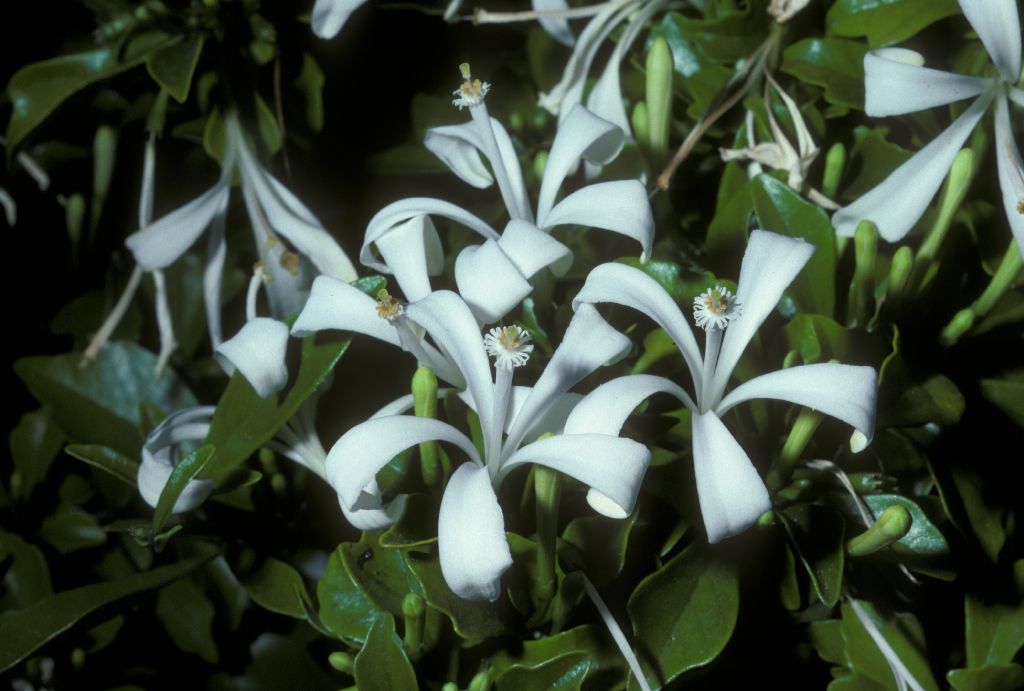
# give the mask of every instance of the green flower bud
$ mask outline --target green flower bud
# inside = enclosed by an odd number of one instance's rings
[[[952,222],[966,195],[975,167],[974,152],[969,149],[962,149],[955,158],[939,198],[938,211],[935,221],[918,250],[915,260],[915,279],[913,283],[917,288],[923,288],[931,278],[928,269],[932,266]]]
[[[862,326],[867,324],[873,313],[874,301],[875,266],[877,254],[878,231],[876,226],[870,221],[864,220],[858,225],[854,235],[855,267],[851,304],[854,323]]]
[[[913,269],[914,261],[913,253],[908,246],[902,246],[893,254],[886,290],[887,301],[893,305],[898,305],[901,300]]]
[[[353,666],[354,662],[352,656],[347,652],[337,651],[330,654],[328,658],[328,662],[333,669],[351,675],[353,672]]]
[[[843,144],[837,142],[829,148],[826,154],[825,161],[825,166],[822,185],[822,193],[827,197],[835,200],[846,160],[846,150]]]
[[[468,691],[488,691],[491,687],[491,680],[488,672],[484,671],[478,673],[472,678],[468,687]]]
[[[847,543],[847,551],[850,556],[855,557],[868,555],[878,551],[902,539],[909,531],[912,525],[912,517],[906,508],[898,504],[893,504],[886,508],[872,526],[862,534],[855,537]]]
[[[647,147],[651,147],[650,139],[649,118],[647,106],[646,102],[641,100],[636,103],[631,114],[631,124],[636,141],[642,146]]]
[[[423,598],[415,593],[407,593],[402,602],[402,612],[405,620],[404,639],[406,649],[413,658],[418,657],[423,642],[424,618],[426,608]]]
[[[672,84],[674,64],[671,50],[665,38],[658,38],[652,44],[646,58],[646,100],[648,115],[650,145],[653,151],[660,154],[667,152],[671,119],[672,97]]]
[[[940,337],[940,343],[945,346],[950,346],[956,343],[963,334],[964,334],[973,326],[976,316],[972,308],[966,308],[961,310],[956,314],[942,331]]]

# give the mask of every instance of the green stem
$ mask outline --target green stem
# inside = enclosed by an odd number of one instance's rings
[[[414,414],[418,417],[437,418],[437,378],[429,367],[421,366],[415,373],[412,380],[412,391],[414,399]],[[429,441],[419,444],[422,477],[425,485],[430,488],[435,488],[439,486],[441,479],[441,466],[438,454],[438,446],[436,441]]]
[[[535,592],[538,603],[538,610],[545,608],[554,596],[556,588],[556,577],[555,568],[558,513],[561,491],[561,479],[557,471],[537,465],[534,470],[534,483],[536,498],[536,509],[537,539],[538,545]]]

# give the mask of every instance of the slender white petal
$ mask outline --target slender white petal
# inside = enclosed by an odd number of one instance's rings
[[[371,248],[382,236],[388,233],[396,226],[412,218],[424,215],[436,215],[451,219],[475,231],[486,239],[499,239],[499,234],[485,222],[462,208],[445,201],[431,198],[408,198],[393,203],[380,210],[369,222],[360,254],[361,263],[378,271],[390,273],[388,265],[375,257]],[[427,263],[433,270],[440,271],[436,264]],[[428,259],[432,256],[429,252]]]
[[[832,224],[840,236],[852,237],[861,220],[872,220],[876,225],[882,238],[890,242],[897,242],[910,231],[924,212],[940,186],[955,157],[991,102],[992,92],[984,93],[946,129],[931,142],[890,174],[885,180],[851,204],[840,209],[832,216]]]
[[[468,306],[458,295],[449,291],[438,291],[417,302],[409,305],[407,312],[408,317],[426,330],[441,349],[445,351],[466,379],[467,387],[477,404],[485,439],[489,438],[495,424],[501,424],[494,420],[494,393],[489,364],[479,327]]]
[[[207,328],[212,347],[215,348],[222,342],[221,314],[221,284],[227,249],[225,236],[226,216],[226,206],[215,215],[210,226],[207,240],[207,254],[203,272],[204,305],[207,318]]]
[[[155,175],[155,133],[151,132],[147,140],[144,153],[143,172],[138,212],[139,216],[139,228],[145,228],[152,222],[154,199]]]
[[[314,280],[310,296],[291,329],[292,336],[305,337],[317,331],[332,329],[352,331],[373,337],[396,346],[401,344],[394,327],[378,315],[376,301],[352,285],[328,276],[319,276]]]
[[[539,227],[549,227],[546,217],[553,206],[559,190],[565,178],[577,165],[581,158],[596,163],[606,164],[621,152],[625,139],[623,131],[614,124],[593,114],[581,105],[575,105],[559,126],[546,163],[538,201],[537,219]]]
[[[376,246],[380,254],[408,301],[420,300],[431,292],[430,276],[438,275],[443,269],[444,255],[439,236],[429,216],[419,215],[392,226],[388,232],[380,236],[376,241]]]
[[[374,480],[376,473],[401,452],[423,442],[434,440],[448,442],[459,448],[476,464],[483,465],[472,442],[454,427],[434,419],[401,415],[396,416],[371,418],[346,432],[334,445],[328,454],[326,462],[326,473],[328,481],[337,492],[341,501],[351,509],[358,508],[358,500]]]
[[[355,10],[365,4],[366,0],[316,0],[312,13],[311,21],[313,32],[322,39],[330,39],[338,34],[349,17]]]
[[[132,252],[138,264],[147,270],[166,267],[183,255],[209,225],[216,215],[226,213],[230,187],[230,178],[220,180],[216,185],[188,203],[129,236],[124,243]]]
[[[467,463],[458,468],[449,481],[441,501],[438,522],[438,547],[440,566],[446,582],[455,594],[465,599],[495,601],[501,594],[500,577],[513,563],[505,534],[503,515],[492,487],[488,469]]]
[[[760,398],[784,400],[814,409],[848,423],[868,439],[873,435],[877,386],[877,376],[874,368],[833,363],[822,363],[793,367],[759,376],[744,383],[729,393],[716,408],[716,412],[720,417],[740,402]]]
[[[407,495],[399,495],[385,507],[382,503],[379,487],[374,479],[361,494],[353,509],[349,509],[339,497],[339,505],[345,517],[351,525],[360,530],[365,531],[382,530],[394,524],[401,516],[407,499]]]
[[[725,538],[742,532],[755,523],[760,515],[772,507],[765,485],[748,457],[713,411],[693,416],[692,421],[693,456],[697,490],[702,515],[710,543],[716,543]]]
[[[962,11],[981,39],[1004,80],[1013,84],[1018,80],[1021,66],[1021,27],[1016,0],[959,0]]]
[[[532,224],[524,221],[514,219],[506,226],[497,245],[524,277],[529,278],[545,267],[549,267],[557,273],[563,273],[571,263],[573,254],[569,248]]]
[[[444,162],[456,176],[474,187],[482,189],[491,186],[494,182],[493,176],[482,160],[481,152],[484,148],[479,135],[479,130],[475,122],[471,121],[456,125],[436,127],[428,130],[424,139],[424,146]]]
[[[600,503],[594,508],[611,517],[623,518],[632,512],[642,480],[650,459],[650,452],[644,445],[630,439],[604,434],[564,434],[558,436],[541,439],[518,450],[502,467],[502,473],[506,474],[518,464],[530,462],[552,468],[571,476],[597,491],[604,498],[614,503],[615,510],[609,511],[607,504]]]
[[[160,349],[155,370],[158,376],[164,370],[177,346],[170,309],[165,278],[162,269],[151,272],[154,283],[155,293],[156,315],[160,340]]]
[[[631,347],[630,340],[607,323],[592,305],[582,303],[577,308],[561,342],[536,383],[531,394],[516,417],[506,442],[507,453],[513,451],[539,418],[569,389],[599,367],[616,361],[627,354]]]
[[[1024,164],[1013,136],[1009,110],[1005,96],[999,95],[995,117],[996,147],[996,156],[1001,190],[1006,216],[1019,249],[1024,255]]]
[[[675,397],[691,411],[695,411],[696,407],[688,394],[674,382],[663,377],[644,374],[619,377],[603,384],[582,398],[570,414],[566,421],[564,430],[565,434],[595,433],[613,435],[618,435],[627,418],[644,400],[658,393],[668,393]]]
[[[697,389],[698,399],[703,367],[701,355],[688,322],[679,307],[669,294],[653,279],[640,270],[622,264],[606,263],[595,268],[588,276],[583,288],[573,301],[574,310],[582,303],[613,303],[630,307],[649,316],[668,333],[682,354]]]
[[[461,251],[455,261],[455,278],[460,294],[471,309],[476,320],[483,324],[493,323],[499,320],[515,307],[532,291],[532,287],[516,266],[509,259],[494,240],[487,240],[484,244],[468,246]]]
[[[620,180],[589,185],[572,193],[555,206],[544,219],[542,227],[548,228],[564,224],[575,224],[609,230],[629,237],[640,243],[643,257],[649,257],[652,248],[654,232],[654,219],[647,193],[642,183],[636,180]]]
[[[175,465],[178,454],[177,446],[182,442],[199,442],[206,438],[215,408],[211,406],[202,406],[179,410],[171,414],[150,433],[142,449],[142,461],[138,469],[137,482],[141,496],[150,506],[155,507]],[[195,508],[209,496],[214,486],[212,481],[204,479],[192,479],[176,500],[172,513],[180,513]]]
[[[954,102],[979,95],[992,86],[992,79],[962,75],[909,64],[888,58],[886,54],[873,51],[866,54],[864,59],[865,81],[865,112],[872,116],[885,116],[909,113]]]
[[[247,322],[235,336],[219,345],[216,350],[217,354],[227,359],[233,367],[238,369],[253,387],[261,398],[265,398],[285,387],[288,379],[288,372],[285,361],[289,332],[288,326],[274,319],[263,317],[257,317]]]
[[[1024,90],[1011,85],[1007,85],[1007,90],[1010,100],[1022,107],[1024,107]]]
[[[533,218],[530,201],[515,146],[503,125],[496,118],[490,118],[491,128],[505,174],[504,177],[507,183],[511,197],[512,205],[508,209],[509,217],[529,220]],[[492,160],[492,167],[498,164]],[[499,183],[502,181],[499,175]]]
[[[257,251],[263,265],[262,270],[268,275],[264,287],[272,314],[279,319],[283,319],[301,310],[308,296],[308,260],[304,261],[297,255],[290,252],[282,241],[273,234],[251,188],[243,185],[242,191]]]
[[[715,369],[711,391],[704,391],[700,400],[704,411],[715,407],[739,358],[754,334],[778,303],[784,290],[789,286],[814,252],[814,246],[800,238],[792,238],[762,230],[753,230],[751,234],[742,262],[736,298],[742,311],[726,330]]]
[[[535,420],[524,436],[525,440],[533,440],[545,433],[558,434],[562,433],[567,417],[584,396],[574,393],[566,393],[553,403],[544,414]],[[513,386],[504,423],[503,432],[508,433],[532,392],[533,387],[521,386]],[[463,391],[459,391],[458,396],[468,407],[476,412],[475,403],[470,395]]]
[[[569,26],[567,19],[563,17],[556,17],[542,16],[537,19],[541,26],[553,39],[566,46],[574,46],[575,38]],[[531,0],[532,8],[538,12],[551,12],[567,10],[568,6],[566,0]]]

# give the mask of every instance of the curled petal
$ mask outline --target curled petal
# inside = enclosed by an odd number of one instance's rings
[[[641,374],[619,377],[603,384],[582,398],[570,414],[565,424],[565,434],[597,433],[611,435],[618,435],[627,418],[644,400],[658,393],[669,393],[678,399],[691,411],[695,411],[696,407],[690,397],[681,387],[666,378],[652,375]]]
[[[714,412],[692,416],[693,456],[697,490],[702,515],[710,544],[747,530],[761,515],[772,507],[765,485],[748,457]]]
[[[1013,136],[1008,105],[1004,96],[1000,96],[997,101],[995,121],[997,166],[1005,212],[1014,237],[1022,254],[1024,254],[1024,164]]]
[[[518,219],[512,219],[505,228],[497,244],[524,277],[529,278],[545,267],[551,267],[557,274],[561,268],[567,270],[572,258],[572,251],[563,244],[532,224]]]
[[[328,276],[319,276],[314,280],[309,298],[290,331],[295,337],[305,337],[317,331],[332,329],[352,331],[373,337],[396,346],[401,344],[394,327],[378,315],[376,301],[352,285]]]
[[[215,406],[201,406],[175,411],[150,432],[142,450],[142,461],[138,469],[137,481],[140,494],[149,505],[155,508],[162,492],[173,470],[178,452],[176,447],[183,442],[199,442],[206,438]],[[195,478],[189,482],[176,501],[171,513],[188,511],[200,505],[210,494],[215,484],[211,480]]]
[[[622,264],[606,263],[595,268],[588,276],[583,288],[573,301],[574,310],[583,303],[614,303],[629,307],[649,316],[668,333],[682,354],[699,394],[703,366],[701,355],[687,320],[676,303],[660,284],[642,271]]]
[[[866,54],[864,59],[865,79],[865,112],[872,116],[885,116],[909,113],[977,96],[992,86],[991,79],[962,75],[909,64],[899,60],[890,59],[884,51],[873,51]]]
[[[489,240],[482,245],[465,247],[457,258],[455,265],[455,276],[460,294],[472,311],[475,318],[482,324],[492,323],[499,320],[515,307],[532,291],[532,287],[519,270],[502,251],[497,242]]]
[[[212,188],[188,203],[129,236],[124,243],[132,252],[138,264],[147,270],[163,268],[177,260],[198,238],[218,214],[225,213],[230,193],[230,178],[224,178]]]
[[[344,502],[339,498],[339,505],[346,519],[354,527],[362,531],[382,530],[394,524],[401,516],[407,499],[407,495],[399,495],[385,507],[381,501],[381,494],[375,479],[363,491],[352,509],[347,508]]]
[[[203,270],[204,306],[207,318],[207,326],[212,346],[215,348],[222,342],[221,314],[221,284],[227,249],[225,235],[226,211],[226,207],[214,216],[207,238],[207,255]]]
[[[1016,0],[959,0],[961,8],[969,22],[978,34],[1004,80],[1010,83],[1017,83],[1021,66],[1021,27]]]
[[[485,149],[480,139],[479,130],[475,122],[470,121],[457,125],[436,127],[428,130],[424,139],[424,146],[444,162],[455,175],[472,186],[481,189],[491,186],[495,180],[484,163],[480,153]]]
[[[850,424],[868,440],[873,436],[877,390],[877,376],[874,368],[831,363],[822,363],[793,367],[763,375],[750,380],[739,386],[728,394],[716,409],[717,415],[722,416],[736,404],[749,400],[763,398],[784,400],[814,409]]]
[[[288,372],[285,362],[289,330],[287,325],[274,319],[263,317],[257,317],[247,322],[237,334],[217,347],[216,352],[241,372],[253,387],[261,398],[265,398],[285,387],[288,379]]]
[[[567,19],[563,17],[539,16],[538,21],[543,29],[554,39],[565,46],[572,47],[575,41],[574,35],[570,29]],[[568,6],[566,0],[530,0],[535,12],[549,12],[567,10]]]
[[[351,14],[366,2],[366,0],[316,0],[312,13],[311,21],[313,31],[319,38],[330,39],[338,34]]]
[[[327,456],[326,465],[327,480],[338,494],[340,500],[351,510],[360,508],[359,500],[373,485],[376,473],[402,451],[427,441],[446,441],[463,450],[471,460],[482,466],[482,462],[471,441],[460,432],[448,424],[428,418],[399,415],[372,418],[350,429],[333,446]]]
[[[500,577],[513,563],[505,534],[503,515],[492,486],[487,469],[467,463],[460,466],[449,481],[441,501],[438,523],[438,546],[440,566],[446,582],[455,594],[465,599],[494,601],[500,596]]]
[[[432,221],[429,216],[419,215],[397,224],[376,240],[376,246],[382,258],[395,278],[407,300],[412,301],[419,300],[431,292],[430,276],[436,276],[443,270],[444,254],[440,239]]]
[[[736,297],[742,311],[725,332],[710,391],[703,392],[702,404],[711,408],[720,397],[736,364],[750,340],[781,298],[783,292],[792,282],[814,252],[814,246],[800,238],[793,238],[762,230],[755,230],[751,232],[742,262]]]
[[[649,257],[653,242],[654,219],[647,193],[642,183],[636,180],[623,180],[592,184],[575,191],[556,205],[544,219],[542,227],[547,228],[565,224],[575,224],[609,230],[629,237],[640,243],[643,257]]]
[[[608,517],[623,518],[632,512],[643,477],[650,459],[650,453],[644,445],[633,440],[605,434],[567,434],[538,440],[518,450],[502,467],[502,477],[519,464],[529,462],[552,468],[575,478],[595,490],[600,498],[590,505]]]
[[[852,237],[861,220],[873,220],[884,240],[897,242],[910,231],[924,212],[940,186],[956,155],[990,104],[993,96],[990,92],[982,95],[947,128],[932,141],[894,171],[878,185],[851,204],[840,209],[832,216],[832,223],[838,235]]]

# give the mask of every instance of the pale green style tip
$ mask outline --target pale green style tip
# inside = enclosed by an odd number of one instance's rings
[[[330,654],[328,658],[328,662],[333,669],[345,673],[351,674],[353,670],[353,659],[351,655],[345,652],[339,651]]]
[[[459,65],[459,69],[463,79],[467,80],[471,80],[471,70],[469,62],[464,62]]]
[[[865,556],[878,551],[902,539],[910,530],[912,526],[912,517],[906,508],[898,504],[893,504],[886,508],[875,522],[868,530],[852,539],[847,543],[847,553],[853,557]]]

